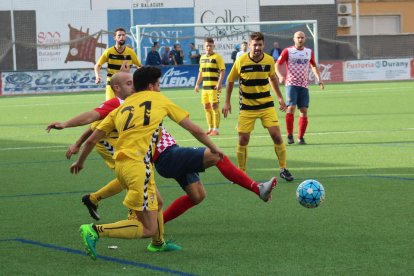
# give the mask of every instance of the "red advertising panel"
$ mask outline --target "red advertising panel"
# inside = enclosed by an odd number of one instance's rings
[[[324,82],[331,83],[343,82],[343,62],[341,61],[321,61],[318,66],[321,76],[321,77]],[[310,83],[314,82],[315,78],[312,71],[310,71],[309,77],[309,81]]]

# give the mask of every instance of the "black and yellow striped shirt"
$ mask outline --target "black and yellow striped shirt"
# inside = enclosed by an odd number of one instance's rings
[[[107,74],[107,81],[109,81],[112,75],[120,71],[121,66],[126,59],[130,67],[133,63],[140,68],[141,64],[136,54],[133,49],[129,47],[125,47],[125,48],[122,52],[118,52],[114,46],[110,48],[107,48],[99,59],[98,64],[101,66],[106,63],[108,63]]]
[[[225,65],[223,59],[219,54],[215,53],[211,54],[213,55],[208,56],[205,54],[200,57],[200,61],[199,72],[201,72],[203,77],[203,91],[205,91],[214,90],[214,88],[218,83],[220,72],[220,71],[225,70]]]
[[[270,91],[270,86],[269,79],[275,76],[275,65],[273,58],[264,52],[264,56],[260,61],[256,62],[250,58],[248,54],[243,55],[236,60],[227,78],[227,82],[234,82],[239,78],[240,92],[240,110],[258,110],[275,106]]]

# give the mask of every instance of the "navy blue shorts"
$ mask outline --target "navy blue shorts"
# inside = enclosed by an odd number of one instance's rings
[[[309,92],[308,88],[303,87],[299,86],[287,86],[285,87],[286,97],[286,105],[289,106],[297,106],[298,108],[305,107],[309,107]]]
[[[162,177],[167,178],[172,178],[176,180],[180,185],[184,189],[188,185],[192,183],[196,182],[200,180],[198,172],[205,172],[203,163],[204,157],[205,147],[196,148],[184,147],[179,147],[177,144],[165,150],[158,158],[155,163],[155,167],[157,171]]]

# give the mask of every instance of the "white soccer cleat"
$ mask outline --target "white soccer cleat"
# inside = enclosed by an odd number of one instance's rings
[[[272,196],[271,194],[273,189],[276,187],[277,183],[277,179],[276,177],[272,177],[269,181],[261,183],[260,182],[258,186],[259,188],[259,196],[264,202],[268,202],[271,198]]]

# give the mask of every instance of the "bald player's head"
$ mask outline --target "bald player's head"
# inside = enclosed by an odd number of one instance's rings
[[[124,72],[120,71],[112,76],[110,81],[110,85],[115,94],[118,98],[124,99],[130,95],[134,92],[132,74],[127,72]]]
[[[303,49],[306,41],[306,37],[304,33],[305,32],[300,31],[296,31],[298,32],[295,32],[293,39],[295,46],[298,49]]]

